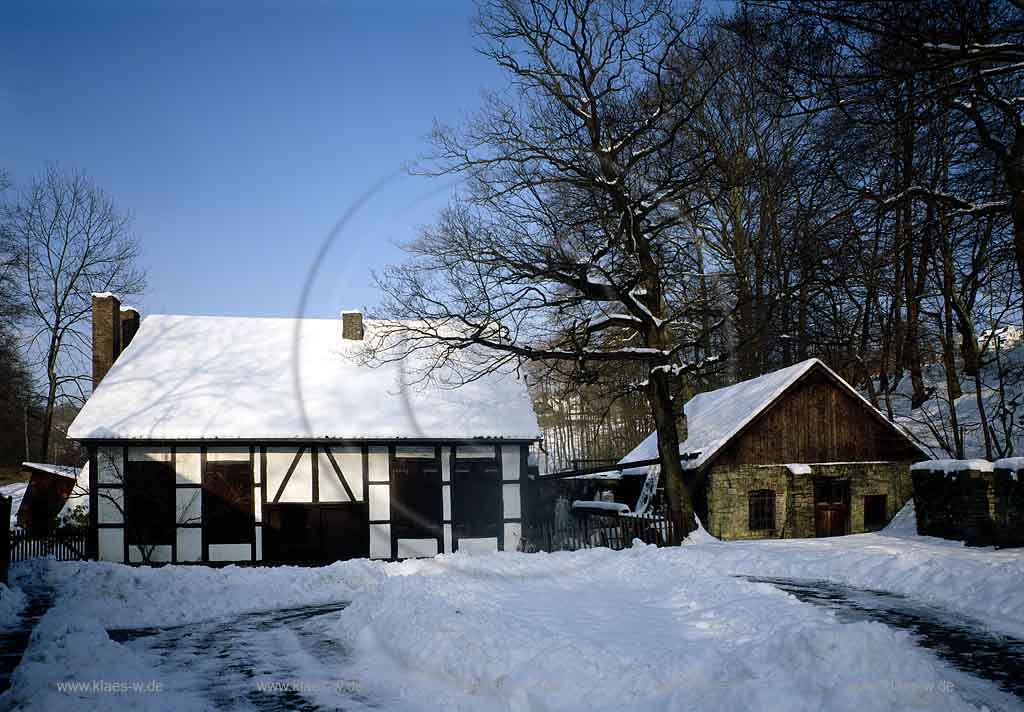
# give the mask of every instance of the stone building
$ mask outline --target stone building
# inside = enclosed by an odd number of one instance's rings
[[[679,446],[696,510],[707,531],[722,539],[790,538],[841,535],[881,529],[912,496],[909,465],[928,456],[908,436],[869,403],[856,390],[818,359],[811,359],[765,375],[693,397],[685,406],[686,440]],[[653,433],[619,463],[624,464],[657,458],[657,434]],[[623,476],[643,474],[646,469],[626,467]]]

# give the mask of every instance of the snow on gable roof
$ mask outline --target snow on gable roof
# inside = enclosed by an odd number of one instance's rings
[[[23,468],[74,479],[78,478],[79,468],[73,466],[59,465],[45,463],[21,462]]]
[[[814,366],[821,363],[818,359],[809,359],[799,363],[764,375],[715,390],[695,395],[684,406],[688,435],[686,441],[680,445],[680,453],[698,455],[693,459],[684,462],[684,467],[696,469],[703,465],[712,455],[790,386]],[[657,435],[655,430],[619,462],[628,462],[658,458]],[[628,474],[646,473],[646,468],[631,468],[623,471]]]
[[[850,394],[858,399],[894,430],[913,443],[912,438],[901,428],[887,419],[864,397],[819,359],[812,358],[782,369],[726,387],[694,396],[684,407],[689,437],[680,446],[680,453],[696,456],[683,462],[684,468],[699,469],[788,388],[814,367],[820,367]],[[619,462],[621,463],[657,458],[657,432],[653,432]],[[624,474],[640,474],[646,472],[646,468],[626,468]]]
[[[341,339],[341,319],[298,319],[153,315],[144,319],[130,346],[120,356],[73,423],[68,435],[76,439],[289,439],[312,438],[387,439],[404,438],[459,439],[481,438],[536,439],[541,434],[524,382],[511,372],[494,373],[458,387],[407,376],[425,356],[412,355],[404,361],[371,368],[358,357],[363,342]],[[369,338],[375,321],[365,322]]]

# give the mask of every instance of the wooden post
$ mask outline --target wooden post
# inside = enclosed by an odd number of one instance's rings
[[[8,580],[8,574],[10,559],[10,513],[12,505],[12,497],[0,497],[0,521],[3,533],[0,537],[0,583],[6,584]]]

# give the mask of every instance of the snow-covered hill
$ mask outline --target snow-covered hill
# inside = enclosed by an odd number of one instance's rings
[[[964,458],[1002,457],[1024,454],[1024,345],[998,352],[990,351],[985,354],[986,365],[981,369],[980,405],[974,377],[961,374],[959,379],[962,395],[955,400],[955,413],[964,444]],[[940,362],[925,367],[924,378],[930,397],[922,406],[916,409],[911,408],[912,385],[909,375],[904,376],[891,397],[892,408],[896,421],[905,427],[938,457],[956,457],[949,396],[944,367]],[[988,424],[991,451],[987,451],[982,424],[982,410]],[[879,395],[880,409],[886,410],[884,399]]]

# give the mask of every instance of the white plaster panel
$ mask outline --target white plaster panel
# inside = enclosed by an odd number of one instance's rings
[[[521,446],[503,446],[501,447],[502,469],[502,478],[505,480],[516,480],[520,479]]]
[[[520,484],[504,484],[502,487],[503,511],[503,517],[506,519],[517,519],[521,517],[520,494]]]
[[[141,461],[170,462],[171,458],[171,448],[169,447],[129,447],[127,453],[127,457],[129,461]]]
[[[97,448],[98,483],[103,484],[123,484],[123,465],[122,461],[123,451],[121,448]]]
[[[458,543],[459,547],[459,552],[471,555],[477,555],[493,553],[498,551],[498,540],[495,536],[491,538],[460,538]]]
[[[262,522],[262,506],[261,487],[254,487],[254,514],[255,522]]]
[[[217,562],[234,561],[249,561],[253,558],[250,544],[209,544],[209,560]]]
[[[449,522],[452,518],[451,507],[452,509],[451,500],[451,485],[442,485],[443,507],[443,515],[442,519]]]
[[[453,553],[453,533],[451,524],[443,524],[443,535],[444,553]]]
[[[179,562],[194,562],[201,561],[202,555],[202,538],[201,529],[197,528],[178,528],[176,532],[177,542],[177,557]]]
[[[207,447],[207,461],[250,462],[250,451],[248,446],[218,446],[216,447]]]
[[[331,452],[345,477],[356,501],[364,501],[363,484],[363,465],[361,447],[343,447],[341,448],[331,448]]]
[[[107,561],[124,562],[124,529],[110,529],[104,528],[98,530],[98,556],[100,560]]]
[[[520,523],[504,523],[504,551],[517,551],[520,544],[522,528]]]
[[[262,543],[262,526],[255,528],[255,548],[256,560],[258,561],[262,560],[263,556]]]
[[[300,458],[279,500],[281,502],[312,502],[312,460],[310,452],[306,451]],[[297,448],[267,448],[267,466],[268,500],[273,500],[295,457]]]
[[[180,484],[202,484],[201,461],[200,447],[195,447],[177,447],[175,451],[176,482]]]
[[[391,547],[391,539],[390,524],[372,524],[369,526],[370,532],[370,555],[371,559],[388,559],[392,558]]]
[[[368,476],[369,481],[389,481],[389,456],[387,447],[373,446],[368,449]]]
[[[149,551],[148,563],[163,563],[172,561],[172,545],[157,545],[145,548]],[[142,563],[147,560],[143,555],[142,547],[131,545],[129,547],[129,561],[132,563]]]
[[[350,500],[329,458],[325,452],[318,450],[318,454],[319,498],[320,502],[346,502]],[[359,480],[361,485],[361,467]],[[342,467],[340,461],[338,467]]]
[[[390,519],[390,485],[383,484],[377,485],[370,484],[369,487],[369,519],[372,521],[381,521]]]
[[[493,446],[464,446],[456,448],[456,458],[473,459],[494,459],[495,455],[495,450]]]
[[[434,459],[437,455],[434,447],[396,447],[396,458],[430,459]]]
[[[398,549],[397,558],[424,558],[434,556],[438,554],[436,539],[432,538],[430,539],[397,539],[397,546]]]
[[[97,509],[98,523],[103,524],[123,524],[123,516],[124,496],[122,488],[101,488],[97,490]],[[119,560],[124,559],[122,554]]]
[[[451,480],[451,447],[444,447],[441,449],[442,469],[442,482],[448,482]]]
[[[201,504],[202,490],[198,488],[178,488],[176,491],[176,523],[180,524],[187,523],[201,523]]]

